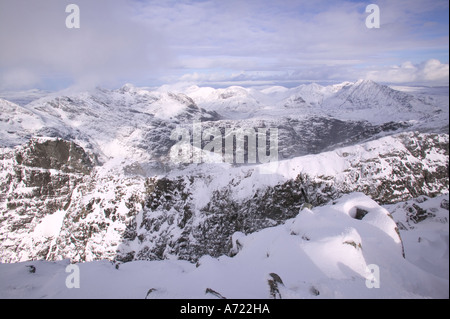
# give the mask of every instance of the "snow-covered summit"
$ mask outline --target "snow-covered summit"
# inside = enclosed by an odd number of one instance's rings
[[[448,129],[448,101],[440,97],[398,91],[371,81],[361,80],[354,83],[347,82],[333,85],[304,84],[290,89],[278,86],[261,89],[234,86],[222,89],[193,86],[180,90],[142,88],[127,84],[116,90],[97,89],[79,93],[51,94],[21,106],[2,100],[1,126],[2,126],[0,145],[11,147],[27,142],[32,136],[53,136],[75,141],[82,146],[96,153],[103,162],[112,158],[132,158],[139,162],[158,160],[167,155],[174,142],[170,138],[172,131],[179,125],[192,125],[193,121],[202,121],[205,127],[276,127],[279,131],[282,158],[315,153],[337,146],[347,145],[385,134],[392,134],[404,130],[415,130],[441,132]]]
[[[230,118],[269,117],[284,117],[288,116],[299,117],[326,115],[339,119],[365,120],[377,124],[385,123],[393,120],[398,121],[425,121],[427,127],[445,126],[442,120],[443,115],[448,115],[448,102],[434,96],[419,95],[397,90],[370,80],[359,80],[353,83],[349,82],[324,86],[315,83],[305,84],[290,89],[279,86],[270,87],[259,90],[234,86],[224,89],[190,87],[186,92],[198,105],[208,110],[213,110]]]

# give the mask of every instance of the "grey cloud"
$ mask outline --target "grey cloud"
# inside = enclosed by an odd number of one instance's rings
[[[2,45],[0,52],[0,72],[2,73],[0,87],[15,83],[7,78],[16,72],[27,73],[30,78],[41,77],[59,77],[68,79],[76,85],[88,84],[93,85],[108,83],[116,85],[124,81],[148,78],[156,74],[165,63],[169,63],[168,54],[163,38],[150,28],[133,19],[132,8],[128,1],[85,0],[67,1],[50,0],[36,1],[16,0],[14,1],[2,1],[0,7],[0,41]],[[65,23],[66,18],[69,14],[65,12],[66,4],[75,3],[80,7],[80,29],[67,29]]]

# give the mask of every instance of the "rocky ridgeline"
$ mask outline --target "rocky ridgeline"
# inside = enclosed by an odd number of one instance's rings
[[[203,255],[219,256],[230,253],[231,245],[230,239],[232,234],[237,231],[248,233],[279,224],[288,219],[296,216],[303,205],[319,206],[338,198],[344,194],[357,191],[368,195],[380,204],[390,204],[425,195],[433,197],[448,191],[448,136],[431,134],[427,135],[409,133],[398,136],[406,149],[384,153],[365,161],[355,161],[338,177],[322,175],[310,176],[307,172],[299,174],[295,179],[289,179],[274,186],[262,187],[250,198],[239,200],[233,199],[233,188],[243,180],[252,176],[252,168],[237,181],[233,181],[225,187],[216,189],[206,205],[199,210],[195,210],[195,179],[207,179],[207,176],[192,176],[176,179],[147,180],[148,195],[140,224],[133,225],[131,234],[126,240],[137,244],[141,249],[134,254],[134,259],[163,259],[172,254],[181,258],[195,261]],[[443,162],[432,160],[435,152],[446,156],[447,160]],[[387,162],[389,166],[390,174],[384,174]],[[132,253],[128,251],[125,260],[131,259]],[[116,256],[120,260],[122,255]]]
[[[57,260],[67,258],[77,261],[108,259],[118,262],[165,259],[171,256],[196,262],[203,255],[219,256],[223,254],[232,255],[231,235],[236,232],[248,233],[279,224],[297,215],[303,205],[319,206],[334,200],[346,193],[361,191],[382,205],[395,203],[424,195],[431,197],[448,192],[448,134],[405,133],[394,137],[403,147],[379,150],[374,156],[362,160],[340,150],[341,156],[348,159],[348,166],[337,175],[313,174],[303,171],[294,178],[287,178],[275,185],[257,183],[258,173],[253,166],[241,168],[231,177],[214,173],[184,174],[182,170],[177,177],[148,177],[137,175],[125,175],[123,166],[109,169],[98,165],[96,159],[74,143],[58,139],[33,139],[27,144],[12,150],[2,150],[0,157],[1,172],[0,179],[0,229],[1,263],[35,259]],[[219,178],[231,179],[211,190],[209,199],[199,198],[198,185]],[[245,198],[235,196],[239,184],[252,183],[253,178],[255,191]]]
[[[19,147],[13,152],[4,152],[0,154],[2,175],[0,181],[1,227],[2,249],[2,260],[7,262],[8,250],[14,251],[17,259],[27,255],[27,251],[18,248],[24,243],[22,237],[27,237],[41,220],[59,210],[66,210],[71,204],[71,200],[74,189],[91,173],[96,163],[95,158],[85,153],[83,149],[72,142],[64,141],[60,139],[47,139],[40,138],[31,140],[28,144]],[[34,247],[30,247],[31,258],[47,258],[49,246],[53,238],[43,236],[39,241],[33,241]]]

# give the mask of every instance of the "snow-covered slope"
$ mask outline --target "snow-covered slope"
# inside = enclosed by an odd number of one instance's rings
[[[16,106],[6,101],[0,101],[2,109],[2,125],[6,126],[0,141],[2,146],[12,146],[19,145],[27,141],[24,134],[29,138],[33,136],[41,136],[60,137],[67,140],[71,140],[94,152],[103,160],[120,157],[127,158],[132,158],[138,161],[149,161],[167,153],[169,147],[174,144],[169,138],[171,132],[180,121],[207,120],[214,120],[217,114],[200,109],[190,98],[183,94],[152,92],[127,85],[120,89],[112,91],[97,89],[91,92],[80,93],[67,96],[50,96],[39,99],[23,107]]]
[[[112,292],[104,297],[120,296],[155,297],[204,297],[221,295],[228,297],[448,297],[448,276],[441,275],[448,267],[448,234],[448,205],[441,196],[448,195],[449,142],[448,137],[448,93],[428,95],[418,91],[397,90],[368,81],[327,86],[312,84],[293,88],[273,87],[260,90],[237,87],[222,89],[191,87],[181,92],[138,88],[128,85],[116,90],[97,89],[82,93],[51,94],[22,105],[0,99],[0,262],[25,264],[0,264],[0,296],[98,297],[102,290],[86,284],[89,290],[69,290],[59,282],[68,259],[79,263],[87,278]],[[204,132],[263,128],[278,129],[278,161],[264,164],[221,163],[220,157],[211,163],[178,164],[171,161],[170,152],[176,152],[174,131],[194,133],[194,124]],[[364,288],[366,265],[379,265],[385,290]],[[152,272],[147,281],[139,281],[135,271]],[[385,207],[397,216],[395,224],[379,205],[398,205]],[[27,287],[37,287],[44,278],[56,284],[26,291]],[[37,271],[30,274],[30,260],[43,260],[56,263],[32,262]],[[308,272],[298,272],[296,265],[302,265]],[[121,294],[120,285],[133,291]],[[430,263],[434,258],[440,262],[435,268]],[[405,275],[415,277],[409,284]],[[203,139],[201,147],[211,141]],[[428,230],[419,227],[431,224]],[[400,241],[405,231],[406,241]]]
[[[262,127],[277,128],[279,132],[279,152],[281,159],[321,152],[341,146],[350,145],[391,134],[414,130],[440,132],[448,132],[448,101],[428,95],[403,92],[369,81],[359,81],[355,83],[345,82],[339,85],[323,86],[314,83],[290,89],[275,87],[260,90],[236,87],[221,89],[190,87],[179,93],[161,90],[150,90],[126,85],[117,90],[97,89],[89,92],[58,95],[52,94],[22,106],[16,105],[5,100],[0,100],[1,114],[0,146],[11,147],[26,143],[32,136],[57,137],[76,142],[84,148],[96,154],[103,163],[115,157],[160,167],[167,159],[170,149],[175,143],[170,137],[175,128],[180,126],[192,130],[192,121],[202,121],[203,127],[257,128]]]
[[[387,86],[378,84],[369,80],[360,80],[352,85],[348,85],[344,87],[324,103],[325,108],[334,110],[334,114],[340,114],[341,118],[370,118],[370,121],[377,122],[385,122],[387,118],[396,121],[428,121],[433,120],[438,121],[443,116],[448,118],[448,111],[445,113],[445,105],[439,105],[430,97],[419,97],[403,92],[395,90]]]
[[[422,269],[441,278],[449,279],[449,230],[448,226],[449,218],[449,199],[446,195],[433,198],[423,196],[396,204],[386,205],[385,208],[391,212],[399,227],[402,238],[405,248],[406,259],[410,261]]]
[[[41,117],[33,112],[25,108],[11,102],[1,99],[0,100],[0,136],[1,146],[10,146],[8,147],[19,145],[27,141],[37,131],[44,127],[44,123]]]
[[[265,107],[264,102],[271,98],[255,90],[237,86],[233,86],[223,89],[202,88],[195,86],[187,88],[186,92],[196,103],[205,109],[215,111],[223,115],[227,118],[234,119],[241,119],[255,116],[255,112],[261,111]]]
[[[232,240],[233,257],[223,256],[218,257],[204,256],[195,264],[179,260],[149,261],[136,261],[118,265],[105,261],[78,264],[79,288],[68,288],[66,284],[75,274],[72,269],[66,272],[66,267],[70,264],[68,260],[55,262],[31,261],[13,264],[0,264],[0,298],[137,298],[141,299],[174,298],[243,298],[247,299],[288,298],[448,298],[448,211],[439,207],[440,203],[448,202],[448,196],[430,201],[429,209],[434,210],[442,220],[433,219],[417,224],[412,237],[420,236],[419,244],[409,239],[402,243],[394,221],[388,211],[360,192],[344,196],[332,204],[312,209],[305,208],[294,218],[286,220],[283,224],[248,235],[234,233]],[[439,258],[431,264],[425,264],[421,253],[417,254],[419,245],[421,249],[434,248],[427,251],[427,258]],[[428,231],[432,226],[442,232],[432,234]],[[393,216],[402,215],[398,206]],[[403,244],[406,251],[406,260],[402,255]],[[405,235],[411,230],[404,230],[401,234]]]
[[[319,85],[315,83],[300,86],[289,90],[289,96],[284,98],[282,102],[282,106],[286,108],[317,108],[323,105],[325,100],[326,100],[338,92],[344,87],[350,86],[352,84],[349,82],[345,82],[339,85],[323,86]]]
[[[278,224],[295,216],[304,203],[316,206],[328,203],[347,193],[358,191],[366,194],[379,203],[394,203],[421,195],[434,196],[448,192],[448,135],[408,133],[316,155],[310,155],[283,161],[253,166],[232,167],[228,163],[193,165],[165,174],[149,178],[139,175],[139,166],[124,166],[121,162],[105,164],[101,167],[95,166],[96,158],[74,144],[56,139],[34,139],[27,145],[10,152],[4,152],[1,156],[0,238],[2,262],[14,262],[40,258],[52,260],[67,258],[77,261],[104,259],[122,261],[175,258],[195,261],[205,254],[216,256],[230,253],[230,236],[237,231],[248,233]],[[65,216],[52,237],[40,230],[46,228],[46,215]]]
[[[411,125],[418,125],[420,129],[429,128],[440,129],[448,125],[448,102],[436,96],[436,91],[429,87],[429,94],[424,94],[425,89],[408,91],[404,88],[396,89],[367,80],[360,80],[354,83],[348,82],[326,86],[322,86],[315,83],[303,85],[289,89],[277,86],[259,90],[236,87],[231,87],[227,89],[219,89],[192,87],[186,90],[186,94],[192,97],[194,101],[202,107],[220,112],[234,118],[242,118],[255,117],[259,118],[288,117],[303,119],[308,117],[328,115],[336,119],[347,120],[369,121],[373,124],[380,124],[393,121],[400,122],[411,121]],[[448,87],[445,95],[448,95]],[[438,92],[440,96],[443,92]]]

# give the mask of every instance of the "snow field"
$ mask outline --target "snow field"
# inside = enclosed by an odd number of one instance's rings
[[[269,284],[270,274],[276,274],[283,282],[278,284],[277,297],[285,298],[448,298],[448,277],[435,269],[448,267],[448,226],[434,220],[424,224],[423,241],[438,248],[433,254],[447,253],[447,260],[442,259],[431,269],[419,259],[419,265],[415,265],[417,248],[406,240],[406,259],[402,255],[401,242],[395,229],[396,225],[387,210],[378,205],[368,197],[360,193],[351,193],[326,206],[301,210],[297,216],[276,227],[267,228],[252,234],[235,233],[232,238],[234,257],[222,256],[218,258],[204,256],[195,264],[178,260],[150,261],[137,261],[116,265],[108,261],[97,261],[77,264],[80,270],[80,288],[66,288],[65,281],[70,274],[65,272],[69,260],[55,262],[33,261],[11,264],[0,264],[0,298],[11,298],[216,298],[211,294],[204,293],[209,288],[228,298],[271,298],[271,293]],[[368,288],[366,281],[370,279],[370,268],[373,264],[379,268],[379,288]],[[444,227],[441,237],[428,237],[428,229],[434,225]],[[355,214],[357,208],[366,212],[362,218]],[[35,274],[30,272],[30,264],[36,268]]]

